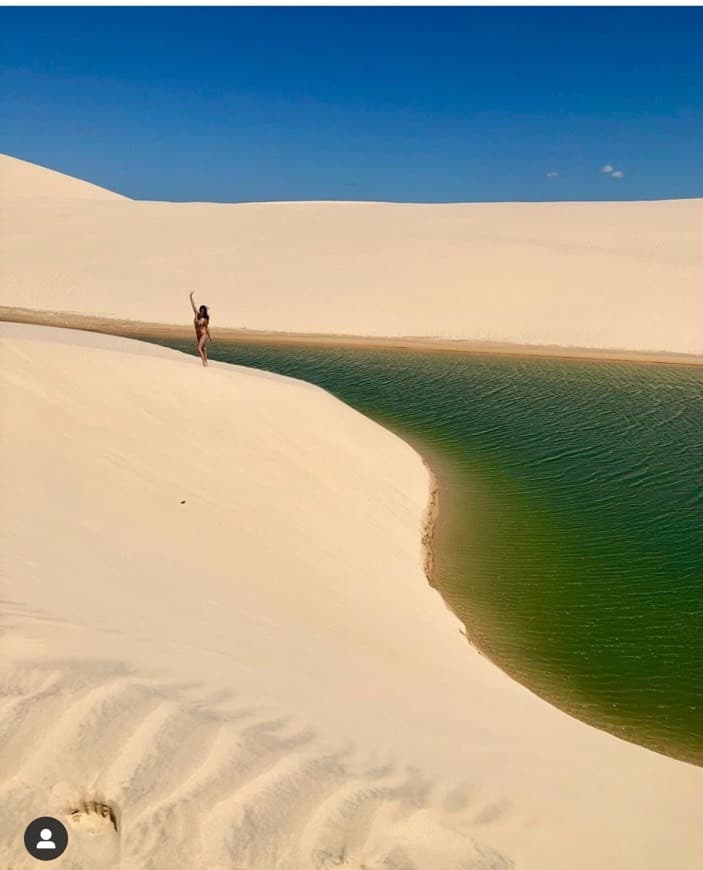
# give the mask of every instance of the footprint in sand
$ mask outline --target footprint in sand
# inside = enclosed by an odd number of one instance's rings
[[[67,815],[70,828],[70,839],[75,857],[78,858],[81,866],[100,867],[110,867],[119,855],[119,836],[118,815],[115,808],[109,803],[98,800],[86,800],[69,808]]]
[[[116,833],[118,829],[115,812],[109,804],[93,800],[82,803],[78,808],[70,810],[70,815],[72,823],[76,825],[80,825],[83,830],[99,832],[110,824]]]

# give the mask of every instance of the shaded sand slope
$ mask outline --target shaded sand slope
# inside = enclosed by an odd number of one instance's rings
[[[0,644],[0,851],[7,867],[28,868],[20,837],[27,820],[47,812],[65,819],[72,846],[56,867],[141,870],[242,870],[534,868],[699,869],[703,840],[703,770],[648,752],[590,728],[541,702],[476,654],[423,574],[420,534],[430,481],[420,458],[403,442],[319,389],[297,381],[217,363],[205,370],[191,356],[125,339],[41,327],[3,324],[0,331],[3,485],[0,507],[3,635]]]
[[[198,300],[211,305],[213,325],[288,332],[427,337],[703,354],[703,259],[703,199],[634,203],[401,204],[336,202],[225,204],[139,202],[107,195],[105,199],[81,198],[54,186],[54,173],[31,166],[31,184],[26,164],[0,156],[2,305],[176,324],[189,318],[185,289],[196,288]]]

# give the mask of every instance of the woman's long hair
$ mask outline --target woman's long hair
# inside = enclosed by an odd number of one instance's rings
[[[199,308],[198,315],[199,317],[203,317],[209,320],[209,318],[208,309],[206,305],[201,305]]]

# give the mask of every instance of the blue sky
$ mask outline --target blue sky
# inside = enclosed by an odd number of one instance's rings
[[[128,8],[0,8],[0,151],[63,171],[141,199],[228,201],[319,199],[450,201],[652,199],[703,196],[703,8]],[[600,171],[607,164],[623,177]]]

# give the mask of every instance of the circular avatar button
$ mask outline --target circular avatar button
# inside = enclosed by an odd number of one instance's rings
[[[41,817],[32,821],[25,830],[24,839],[25,846],[30,855],[38,860],[47,861],[54,860],[64,853],[68,844],[68,832],[62,823],[53,817]]]

